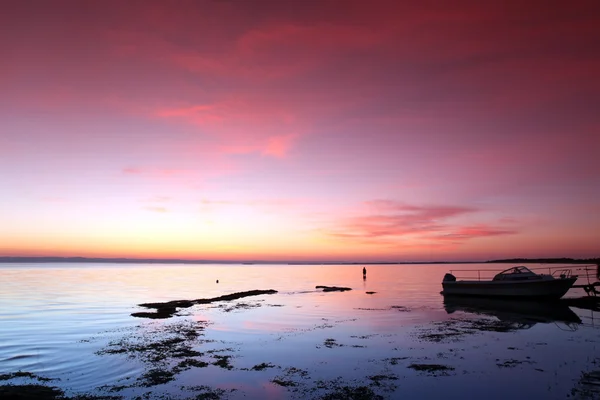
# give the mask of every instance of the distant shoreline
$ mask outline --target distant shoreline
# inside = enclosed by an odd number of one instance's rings
[[[579,259],[569,258],[538,258],[532,259],[524,258],[502,259],[482,261],[449,261],[411,262],[407,261],[387,262],[360,262],[338,261],[333,262],[329,261],[307,261],[303,262],[289,261],[265,261],[261,260],[251,261],[217,260],[195,260],[173,259],[146,259],[124,258],[101,258],[79,257],[28,257],[4,256],[0,258],[0,263],[115,263],[132,264],[136,263],[155,264],[221,264],[264,265],[276,264],[299,265],[383,265],[454,264],[508,263],[527,263],[562,264],[595,264],[600,263],[600,258]]]

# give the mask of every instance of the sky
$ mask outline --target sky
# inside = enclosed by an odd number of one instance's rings
[[[396,261],[472,261],[519,257],[600,257],[600,3],[596,1],[428,1],[418,2],[334,0],[63,1],[5,0],[0,7],[0,256],[66,256],[192,259],[389,262]]]

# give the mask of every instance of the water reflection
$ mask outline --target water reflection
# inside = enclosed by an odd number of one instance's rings
[[[321,398],[349,398],[352,393],[367,398],[437,398],[442,391],[447,398],[568,398],[584,370],[584,385],[594,376],[599,360],[591,358],[599,343],[598,331],[589,329],[598,315],[594,310],[587,314],[574,307],[585,324],[567,308],[576,304],[533,305],[533,312],[527,303],[480,299],[448,299],[443,303],[438,295],[447,265],[367,265],[368,279],[361,272],[363,265],[250,265],[66,265],[22,266],[0,265],[3,284],[0,290],[0,369],[2,373],[26,372],[54,380],[48,383],[75,395],[96,394],[105,399],[108,391],[124,398],[146,397],[150,390],[155,398]],[[181,310],[180,315],[167,320],[147,320],[130,317],[140,303],[217,297],[256,289],[275,289],[279,293],[235,302],[198,305]],[[565,332],[545,323],[555,321],[577,324],[578,329]],[[351,291],[326,293],[314,288],[318,285],[351,287]],[[35,379],[18,377],[0,381],[0,387],[21,382],[39,384]],[[480,269],[486,265],[471,264],[454,267]],[[536,324],[536,328],[511,333]]]
[[[444,307],[447,313],[451,314],[457,311],[493,316],[504,322],[513,323],[521,329],[527,329],[538,323],[543,323],[562,322],[568,324],[580,324],[582,321],[568,306],[560,302],[544,302],[528,300],[515,300],[491,298],[456,296],[444,296]]]

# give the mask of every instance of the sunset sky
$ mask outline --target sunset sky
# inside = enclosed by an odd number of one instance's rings
[[[600,1],[409,1],[359,0],[52,1],[14,0],[0,4],[0,256],[65,256],[249,260],[400,261],[481,260],[518,257],[599,257],[600,249]]]

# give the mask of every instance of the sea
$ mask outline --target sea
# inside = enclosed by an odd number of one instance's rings
[[[50,388],[64,398],[109,399],[463,399],[600,399],[600,312],[558,304],[443,298],[441,282],[445,273],[489,274],[512,265],[501,264],[299,265],[40,263],[0,263],[0,397]],[[212,299],[232,293],[271,289],[278,292],[180,307],[168,318],[135,317],[131,314],[154,311],[139,304],[183,300]],[[352,290],[326,291],[316,286],[346,287]],[[566,298],[586,295],[579,289],[571,289]],[[540,264],[524,264],[531,268],[549,268]]]

